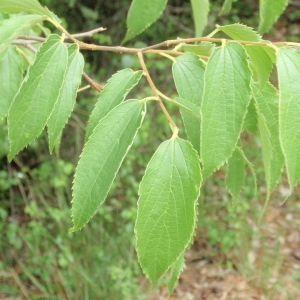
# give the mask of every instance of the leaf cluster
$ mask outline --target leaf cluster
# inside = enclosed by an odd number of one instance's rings
[[[0,74],[3,106],[0,117],[7,117],[10,148],[8,155],[10,162],[23,149],[35,140],[46,127],[48,135],[49,150],[59,152],[63,128],[73,110],[83,75],[96,90],[101,91],[87,126],[85,143],[76,170],[73,185],[72,214],[73,226],[71,232],[82,229],[91,219],[105,200],[125,157],[128,153],[142,124],[149,105],[156,103],[160,107],[171,127],[172,135],[158,147],[148,164],[140,184],[135,231],[138,258],[144,272],[154,286],[162,276],[167,276],[169,291],[173,290],[184,264],[184,253],[192,242],[197,219],[196,208],[201,186],[206,179],[223,166],[227,166],[226,185],[233,199],[238,199],[245,182],[245,167],[249,168],[255,178],[253,166],[244,153],[241,137],[244,130],[260,135],[267,188],[267,200],[280,179],[283,167],[286,167],[290,189],[294,188],[300,179],[300,131],[299,105],[300,89],[296,79],[300,77],[300,55],[291,43],[272,43],[263,39],[261,35],[248,26],[237,24],[218,26],[209,36],[201,37],[209,10],[208,0],[192,1],[197,37],[193,38],[170,40],[143,48],[130,48],[122,46],[106,46],[81,42],[62,26],[58,17],[34,0],[12,0],[0,2],[0,11],[10,15],[2,15],[0,39]],[[84,59],[80,50],[106,51],[126,53],[137,56],[142,70],[124,69],[113,75],[103,88],[93,81],[84,71]],[[155,22],[165,8],[167,1],[133,0],[127,16],[127,31],[123,43],[133,38]],[[178,96],[174,99],[168,96],[157,88],[144,61],[148,53],[160,55],[172,61],[172,75]],[[286,7],[287,1],[277,1],[270,12],[266,10],[271,1],[261,0],[259,33],[263,33],[269,29]],[[125,99],[130,91],[139,84],[142,76],[146,78],[153,94],[143,99]],[[176,104],[180,111],[187,136],[186,141],[180,137],[182,129],[177,126],[165,105],[166,100]],[[23,77],[24,47],[36,52]],[[39,25],[46,37],[21,36],[35,25]],[[268,81],[273,67],[277,68],[279,87],[275,87]],[[41,24],[47,20],[60,31],[62,35],[52,34]],[[233,1],[225,1],[222,12],[228,12]],[[226,34],[227,39],[213,37],[219,32]],[[33,46],[38,41],[37,49]]]

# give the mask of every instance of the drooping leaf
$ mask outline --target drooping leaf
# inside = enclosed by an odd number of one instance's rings
[[[70,115],[73,110],[77,94],[77,91],[80,84],[84,65],[84,59],[81,53],[80,53],[77,45],[73,43],[68,49],[68,64],[67,69],[59,97],[52,112],[50,117],[47,122],[49,141],[49,146],[50,152],[53,150],[54,146],[58,144],[59,142],[62,131]]]
[[[119,71],[110,78],[104,88],[99,97],[95,107],[89,118],[89,122],[87,127],[85,140],[87,141],[89,137],[92,133],[94,129],[102,118],[112,109],[123,101],[127,95],[135,85],[137,85],[142,75],[142,71],[134,71],[130,69],[126,69]]]
[[[245,49],[253,64],[257,72],[259,80],[259,84],[260,82],[258,93],[261,91],[268,81],[273,67],[272,61],[270,57],[266,52],[263,47],[255,45],[245,45]]]
[[[252,98],[249,105],[247,109],[247,113],[245,118],[243,128],[249,132],[256,134],[257,130],[257,114],[255,106],[255,102],[254,102],[253,98]]]
[[[205,68],[203,64],[199,59],[199,57],[192,53],[187,53],[183,55],[178,57],[172,67],[173,75],[177,91],[180,97],[181,98],[194,105],[196,114],[200,114],[200,108],[203,91],[204,81],[204,72]],[[180,110],[188,137],[191,142],[193,146],[199,153],[200,149],[200,120],[196,118],[190,113],[183,109]]]
[[[122,44],[126,42],[142,32],[157,20],[165,8],[168,0],[154,0],[150,1],[146,0],[133,0],[130,6],[127,17],[127,32]]]
[[[232,195],[233,199],[237,199],[244,185],[245,181],[245,163],[244,158],[240,151],[240,150],[235,149],[232,154],[232,155],[228,161],[226,179],[226,186],[231,195]]]
[[[232,5],[232,3],[238,1],[236,0],[225,0],[222,7],[220,14],[221,16],[230,12]]]
[[[247,26],[239,23],[235,23],[237,24],[226,25],[222,26],[216,25],[219,31],[222,31],[233,39],[237,40],[241,40],[257,42],[261,41],[261,36],[250,27]]]
[[[201,127],[201,146],[200,148],[203,167],[203,177],[206,178],[225,163],[229,158],[234,150],[241,131],[243,123],[247,110],[251,95],[250,90],[250,81],[251,73],[248,66],[246,53],[240,44],[231,42],[224,45],[218,48],[214,51],[207,64],[204,79],[205,84],[201,109],[201,116],[202,120]]]
[[[52,35],[42,45],[37,53],[34,63],[30,67],[26,76],[18,93],[14,99],[8,113],[8,133],[10,144],[9,161],[21,150],[39,136],[45,126],[50,115],[59,96],[67,65],[67,49],[58,35]]]
[[[263,33],[268,32],[279,17],[284,11],[286,7],[288,4],[288,0],[275,0],[277,1],[269,0],[260,0],[259,2],[260,14],[260,19],[258,32]]]
[[[45,18],[45,16],[35,15],[19,15],[21,16],[16,16],[13,18],[6,19],[0,22],[0,52],[4,51],[11,43],[25,31],[33,26],[37,23],[42,22]]]
[[[279,85],[279,132],[280,140],[285,159],[289,183],[291,188],[292,188],[296,185],[300,178],[300,130],[299,132],[300,124],[300,86],[297,79],[300,75],[300,54],[292,49],[288,48],[280,48],[277,55],[277,65]]]
[[[261,138],[261,142],[264,166],[268,193],[269,196],[279,181],[284,163],[284,158],[279,139],[279,132],[278,107],[279,97],[278,92],[269,82],[259,94],[258,92],[259,88],[259,84],[253,84],[252,88],[257,108],[259,112],[259,129]]]
[[[172,293],[178,281],[180,274],[182,271],[185,265],[184,262],[184,252],[178,259],[172,267],[171,270],[171,274],[167,284],[168,288],[169,295]]]
[[[207,24],[208,19],[209,7],[210,5],[209,0],[190,0],[191,2],[195,27],[195,36],[197,37],[201,37],[204,29]]]
[[[22,60],[20,56],[17,52],[14,46],[9,46],[7,53],[5,50],[6,55],[4,57],[0,62],[0,92],[1,90],[0,97],[0,119],[6,116],[10,105],[14,97],[18,91],[20,85],[23,77]]]
[[[165,274],[168,269],[173,266],[183,253],[189,244],[193,234],[195,226],[196,214],[196,203],[200,191],[201,175],[198,155],[189,142],[178,138],[175,138],[162,143],[156,151],[149,163],[142,181],[140,185],[137,217],[135,229],[137,241],[136,247],[139,261],[144,272],[154,286],[158,279]]]
[[[185,52],[191,52],[197,55],[206,56],[210,56],[215,46],[215,44],[213,43],[204,41],[196,45],[183,44],[182,49]]]
[[[99,123],[95,128],[87,143],[85,145],[79,161],[74,180],[73,189],[72,212],[73,227],[70,231],[75,231],[81,229],[90,220],[106,197],[123,160],[132,145],[135,136],[142,122],[145,112],[145,104],[137,100],[129,100],[120,104],[110,111]]]
[[[39,4],[40,3],[36,0],[1,0],[0,3],[0,11],[5,13],[14,14],[22,12],[26,12],[32,14],[37,14],[44,15],[52,17],[51,13],[45,8]]]

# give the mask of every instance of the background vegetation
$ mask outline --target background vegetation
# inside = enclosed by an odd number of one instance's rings
[[[142,176],[144,166],[162,140],[169,135],[169,129],[161,112],[153,105],[152,109],[156,117],[150,120],[151,113],[146,119],[121,169],[109,198],[99,210],[94,220],[81,231],[70,235],[67,230],[71,227],[70,216],[70,194],[73,172],[83,145],[85,124],[97,97],[97,92],[90,90],[81,93],[74,112],[64,132],[65,140],[59,157],[48,155],[46,135],[20,154],[9,164],[6,159],[8,147],[5,120],[0,123],[0,289],[0,298],[53,299],[147,299],[164,295],[164,290],[155,291],[150,295],[135,256],[133,230],[136,208],[138,184]],[[248,183],[241,199],[233,205],[224,186],[224,173],[221,169],[203,188],[199,209],[199,229],[191,253],[191,261],[208,261],[210,265],[222,266],[223,270],[236,271],[246,276],[258,292],[272,298],[282,292],[284,296],[297,297],[300,270],[283,268],[285,259],[282,251],[286,244],[281,241],[295,231],[295,219],[300,210],[298,196],[300,191],[295,191],[288,204],[277,206],[285,195],[285,181],[280,185],[272,200],[275,206],[268,211],[260,231],[255,225],[262,208],[265,192],[262,188],[255,195],[252,176],[247,177]],[[131,0],[117,1],[44,0],[40,2],[61,17],[69,32],[76,33],[102,26],[108,29],[92,37],[94,42],[110,45],[118,45],[124,36],[126,30],[125,17]],[[158,21],[129,45],[141,47],[179,36],[183,38],[193,36],[194,31],[189,0],[172,0],[169,4],[166,11]],[[136,58],[127,54],[99,53],[85,52],[86,62],[85,71],[101,84],[105,84],[106,80],[121,67],[140,68]],[[205,34],[211,31],[216,23],[221,25],[239,22],[254,26],[257,22],[257,1],[235,1],[231,14],[222,17],[218,16],[223,1],[214,1]],[[270,34],[274,40],[294,40],[300,37],[300,11],[298,5],[291,5]],[[157,85],[172,94],[175,90],[169,74],[171,63],[154,55],[148,55],[147,64]],[[258,141],[249,134],[244,136],[244,143],[257,145],[248,150],[248,155],[261,171],[258,175],[258,186],[264,186],[262,179],[263,169]],[[271,237],[269,223],[275,222],[274,209],[283,219],[281,226],[274,226]],[[290,253],[297,262],[296,244],[291,239]],[[145,90],[134,90],[142,99],[146,94]],[[280,280],[281,276],[288,276],[287,280]],[[291,285],[285,290],[286,281]],[[204,276],[209,283],[210,276]],[[263,252],[264,258],[259,257]]]

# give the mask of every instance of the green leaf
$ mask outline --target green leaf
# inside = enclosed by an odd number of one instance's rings
[[[267,54],[270,58],[273,64],[277,63],[276,62],[276,52],[275,47],[269,47],[265,46],[267,47],[263,47],[263,49]]]
[[[0,92],[1,90],[0,97],[0,119],[6,116],[10,105],[17,92],[22,81],[23,76],[22,63],[22,59],[15,49],[15,46],[10,46],[7,52],[5,56],[0,62]]]
[[[192,103],[191,102],[181,98],[177,97],[176,97],[173,102],[173,103],[178,105],[180,108],[181,109],[191,114],[196,118],[200,120],[200,111],[199,106],[196,105]]]
[[[259,114],[259,129],[261,137],[261,141],[263,158],[268,194],[269,196],[277,184],[281,175],[284,162],[284,158],[279,139],[279,120],[278,105],[279,97],[278,92],[269,82],[259,94],[259,84],[253,84],[252,87],[254,96]]]
[[[12,18],[6,19],[0,22],[0,52],[4,51],[9,45],[25,31],[35,25],[35,24],[40,22],[44,20],[45,18],[44,16],[36,15],[19,15],[21,16],[16,16]]]
[[[264,33],[270,30],[273,25],[284,11],[286,7],[288,4],[288,0],[275,0],[277,1],[271,0],[260,0],[259,4],[260,8],[260,18],[259,27],[258,31],[261,33]]]
[[[0,11],[5,13],[14,14],[22,12],[26,12],[32,14],[38,14],[48,16],[52,18],[52,14],[45,8],[41,6],[37,0],[1,0],[0,3]]]
[[[252,28],[242,24],[236,23],[237,24],[227,25],[222,26],[216,25],[216,26],[218,30],[223,32],[233,39],[238,40],[248,41],[259,42],[261,41],[261,36],[256,32]]]
[[[232,3],[238,1],[236,0],[225,0],[222,7],[221,11],[219,15],[221,15],[221,16],[230,12],[232,5]]]
[[[142,32],[157,20],[165,8],[168,0],[154,0],[150,1],[146,0],[133,0],[130,6],[127,17],[127,32],[125,37],[122,42],[122,44],[126,42]]]
[[[55,145],[59,144],[61,134],[64,127],[70,115],[73,110],[77,94],[77,91],[80,84],[84,65],[84,59],[81,53],[80,53],[77,45],[73,43],[68,49],[68,64],[66,73],[63,82],[61,90],[60,95],[57,101],[49,119],[47,122],[49,141],[49,149],[51,153]]]
[[[207,24],[208,19],[209,7],[210,5],[209,0],[190,0],[191,2],[195,27],[195,36],[197,37],[201,37],[204,29]]]
[[[240,44],[231,42],[224,45],[216,49],[210,58],[206,67],[204,80],[205,84],[201,110],[201,116],[202,120],[201,127],[201,146],[200,148],[203,167],[203,177],[206,178],[225,163],[232,154],[240,134],[251,96],[250,89],[250,81],[251,73],[248,66],[247,57],[243,48]]]
[[[196,218],[196,203],[200,192],[201,174],[198,155],[189,142],[178,138],[175,138],[164,142],[160,145],[151,159],[147,167],[142,181],[140,185],[139,194],[137,218],[135,228],[137,243],[136,247],[139,261],[144,272],[154,286],[158,279],[165,274],[168,269],[178,260],[190,243],[194,231]]]
[[[292,188],[296,185],[300,178],[300,129],[300,86],[297,78],[300,78],[300,53],[297,52],[290,48],[280,48],[277,55],[277,65],[279,84],[279,132],[280,140],[285,159],[289,183],[291,188]]]
[[[205,41],[196,45],[192,45],[186,44],[182,45],[182,50],[185,52],[191,52],[197,55],[206,56],[210,56],[215,46],[215,44],[210,42],[205,42]]]
[[[244,185],[245,181],[245,169],[244,171],[245,165],[244,157],[241,153],[241,150],[239,150],[235,149],[232,154],[232,155],[228,161],[226,179],[226,186],[231,195],[232,195],[233,199],[237,199]]]
[[[94,129],[102,118],[110,111],[116,106],[122,102],[133,87],[137,85],[142,75],[142,71],[134,71],[130,69],[124,69],[114,74],[108,81],[101,93],[94,109],[90,116],[88,125],[86,130],[86,134],[85,141],[87,141]]]
[[[72,213],[73,227],[70,231],[71,232],[81,229],[90,219],[96,212],[105,199],[111,187],[113,181],[117,173],[124,158],[132,145],[135,136],[142,122],[145,112],[145,104],[137,100],[129,100],[120,104],[110,111],[99,123],[95,128],[87,143],[85,145],[76,170],[73,187]]]
[[[169,295],[172,294],[173,291],[177,283],[181,273],[185,265],[184,262],[184,252],[178,259],[172,267],[171,270],[171,274],[167,284]]]
[[[243,124],[244,129],[251,133],[256,134],[257,130],[257,114],[254,100],[252,98],[248,107],[246,116],[244,120],[244,126]]]
[[[59,96],[67,65],[67,49],[60,37],[56,35],[51,35],[45,43],[43,43],[36,55],[34,63],[30,67],[19,91],[13,101],[8,114],[8,133],[10,144],[9,161],[21,150],[39,136],[45,126],[50,115]]]
[[[257,72],[259,79],[259,84],[260,82],[258,93],[261,91],[268,81],[273,67],[273,64],[271,59],[264,49],[267,47],[263,47],[255,45],[244,45],[245,49],[253,64]]]
[[[187,53],[183,55],[178,57],[172,67],[172,70],[176,88],[180,97],[190,103],[195,107],[194,113],[199,114],[200,112],[200,108],[203,91],[204,81],[204,74],[205,68],[199,57],[192,53]],[[200,120],[196,118],[192,114],[181,108],[180,110],[184,123],[187,135],[193,146],[199,153],[200,149]]]

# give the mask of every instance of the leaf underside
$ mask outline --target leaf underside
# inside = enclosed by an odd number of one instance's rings
[[[195,27],[195,36],[197,37],[201,37],[204,29],[207,24],[210,5],[209,0],[190,0],[191,2]]]
[[[244,171],[245,165],[244,158],[240,151],[236,149],[235,149],[232,154],[232,155],[228,161],[226,179],[226,186],[231,195],[232,195],[233,199],[237,199],[244,185],[245,179],[245,169]]]
[[[192,53],[187,53],[177,58],[172,67],[172,70],[175,83],[179,96],[187,102],[189,102],[193,105],[194,109],[194,113],[198,115],[200,114],[200,107],[202,98],[204,83],[204,71],[205,69],[203,63],[199,59],[199,57]],[[184,122],[186,133],[194,148],[200,153],[200,120],[193,115],[189,112],[181,108],[180,111]]]
[[[277,66],[279,85],[279,134],[281,145],[285,159],[288,178],[291,189],[296,185],[300,178],[300,130],[299,132],[300,124],[300,86],[297,79],[300,78],[300,53],[297,52],[290,48],[280,48],[277,55]]]
[[[261,41],[261,36],[250,27],[247,26],[239,23],[234,24],[221,26],[216,25],[219,31],[223,31],[225,33],[233,39],[238,40],[250,41],[257,42]]]
[[[259,120],[259,127],[261,138],[262,150],[265,173],[268,192],[269,196],[277,184],[281,175],[284,162],[284,158],[281,147],[279,139],[279,124],[278,107],[279,97],[278,92],[269,82],[259,94],[259,84],[253,84],[252,88],[254,91],[254,96],[257,108],[260,115]]]
[[[13,99],[18,91],[20,85],[23,77],[22,63],[22,59],[16,50],[15,46],[10,46],[5,56],[0,62],[0,104],[1,102],[0,109],[0,119],[6,116],[10,105],[12,103]]]
[[[77,91],[80,84],[84,65],[84,59],[82,55],[78,50],[78,47],[75,43],[68,48],[68,64],[67,69],[59,97],[52,112],[50,117],[47,122],[49,141],[49,147],[50,153],[55,146],[59,144],[62,131],[70,115],[73,110],[77,94]]]
[[[288,0],[275,0],[277,1],[271,0],[260,0],[260,19],[258,32],[263,33],[268,32],[272,27],[279,17],[283,12],[288,4]]]
[[[48,10],[41,6],[37,0],[1,0],[0,3],[0,12],[3,12],[13,14],[22,12],[26,12],[32,14],[38,14],[48,16],[52,18],[53,17],[51,13]]]
[[[86,132],[85,142],[89,137],[92,133],[94,129],[102,118],[110,111],[124,100],[127,95],[131,90],[139,81],[142,75],[142,71],[134,71],[130,69],[124,69],[116,73],[110,78],[102,91],[94,108],[90,116]]]
[[[270,57],[264,49],[268,47],[262,47],[255,45],[245,45],[245,49],[253,64],[257,72],[259,81],[259,88],[258,93],[262,90],[268,81],[273,67],[273,65],[272,61]]]
[[[221,11],[219,15],[221,15],[221,16],[230,12],[232,5],[232,3],[238,1],[236,0],[225,0],[222,7]]]
[[[1,22],[0,23],[0,52],[4,51],[10,44],[24,32],[36,24],[44,20],[45,18],[44,16],[36,15],[22,15],[20,16],[16,16],[13,18],[6,19]]]
[[[122,44],[133,38],[142,32],[157,20],[165,8],[168,0],[154,0],[150,1],[146,0],[133,0],[130,6],[127,17],[127,32]]]

